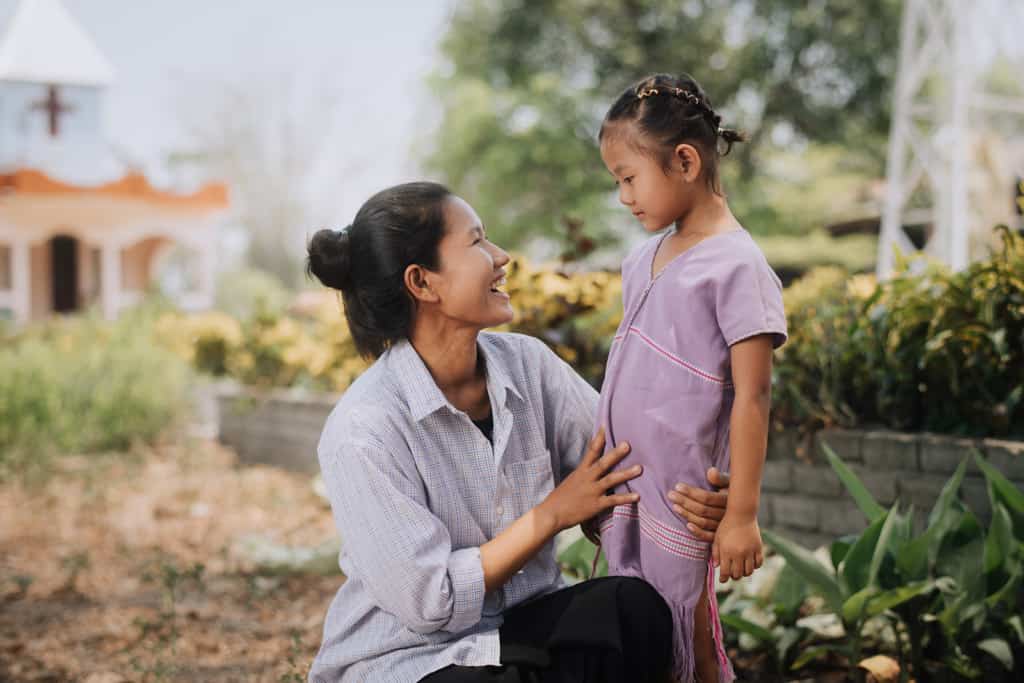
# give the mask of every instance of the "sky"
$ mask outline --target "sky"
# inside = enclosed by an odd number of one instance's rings
[[[288,74],[312,84],[290,93],[297,98],[316,97],[316,78],[331,80],[324,87],[342,96],[343,127],[338,164],[358,163],[358,172],[350,174],[339,203],[339,213],[353,215],[361,201],[380,188],[418,175],[413,147],[423,136],[424,121],[430,120],[432,100],[424,79],[438,64],[437,47],[451,13],[452,0],[379,0],[372,2],[342,0],[63,0],[63,5],[88,34],[115,69],[115,80],[107,95],[105,113],[107,136],[118,149],[159,182],[167,154],[188,145],[184,122],[202,113],[202,93],[219,83],[251,83],[263,74]],[[18,0],[0,0],[0,31],[5,29]]]

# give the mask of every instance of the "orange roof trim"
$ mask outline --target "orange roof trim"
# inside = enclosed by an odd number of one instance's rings
[[[225,208],[229,205],[227,185],[220,183],[212,183],[204,186],[195,193],[184,195],[167,192],[154,188],[144,175],[132,171],[119,180],[98,186],[79,186],[67,184],[56,180],[39,171],[31,169],[21,169],[9,174],[0,174],[0,193],[31,194],[62,194],[95,195],[139,200],[174,207],[197,209],[212,209]]]

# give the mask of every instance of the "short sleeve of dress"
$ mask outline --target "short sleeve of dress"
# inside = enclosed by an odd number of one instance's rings
[[[773,348],[779,348],[787,340],[787,328],[782,296],[782,283],[759,251],[729,263],[723,267],[715,288],[715,312],[719,327],[728,347],[759,334],[771,334],[773,338]]]

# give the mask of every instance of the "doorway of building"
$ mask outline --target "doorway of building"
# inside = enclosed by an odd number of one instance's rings
[[[79,307],[78,294],[79,241],[72,236],[56,236],[51,241],[51,268],[53,303],[53,311],[57,313],[67,313],[76,311]]]

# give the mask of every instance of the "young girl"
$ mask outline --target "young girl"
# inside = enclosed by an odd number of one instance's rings
[[[753,240],[733,216],[720,189],[718,173],[719,150],[743,139],[738,132],[723,128],[705,93],[691,77],[657,74],[646,78],[624,92],[607,112],[599,137],[602,157],[619,188],[619,199],[651,234],[673,225],[671,230],[647,240],[626,257],[622,267],[624,315],[611,350],[597,413],[610,449],[623,440],[631,444],[630,465],[644,465],[643,475],[621,486],[620,490],[640,493],[639,503],[619,506],[600,520],[600,536],[611,574],[642,577],[657,588],[673,610],[675,637],[675,673],[678,681],[731,681],[735,677],[724,651],[714,592],[713,565],[719,565],[722,580],[750,575],[763,561],[757,514],[768,427],[772,351],[786,340],[786,327],[779,281]],[[730,470],[732,481],[728,507],[711,548],[688,531],[665,494],[679,480],[707,488],[703,474],[711,467]]]

